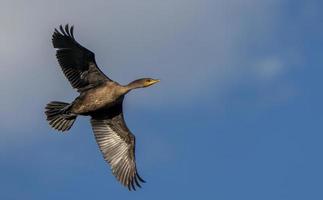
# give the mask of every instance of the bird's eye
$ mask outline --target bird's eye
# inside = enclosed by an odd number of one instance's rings
[[[147,82],[151,82],[151,80],[147,80]]]

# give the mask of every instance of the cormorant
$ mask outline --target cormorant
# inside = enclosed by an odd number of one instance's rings
[[[135,137],[128,128],[124,120],[122,104],[125,95],[130,91],[134,89],[147,87],[159,82],[159,80],[150,78],[144,78],[136,80],[126,85],[121,85],[107,77],[97,66],[94,53],[79,44],[75,39],[73,33],[73,26],[66,25],[64,29],[61,24],[58,31],[56,28],[52,36],[53,47],[57,49],[56,54],[60,67],[72,86],[81,94],[71,103],[67,103],[56,101],[48,103],[45,108],[45,113],[50,126],[55,129],[62,132],[70,130],[78,115],[91,116],[91,123],[95,138],[102,153],[104,158],[110,165],[112,172],[117,179],[119,181],[130,190],[140,186],[140,182],[145,182],[139,175],[136,168],[135,155]]]

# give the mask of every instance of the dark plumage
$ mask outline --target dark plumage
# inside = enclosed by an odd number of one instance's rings
[[[122,105],[125,94],[134,89],[139,88],[147,87],[159,82],[159,80],[148,78],[139,79],[132,82],[125,86],[121,85],[107,77],[97,66],[94,53],[80,45],[75,39],[73,33],[73,25],[70,29],[68,25],[59,27],[60,30],[55,29],[52,39],[53,46],[57,49],[56,56],[63,72],[71,84],[80,94],[71,104],[54,101],[47,104],[45,113],[49,122],[50,126],[59,131],[68,131],[72,126],[78,115],[90,116],[92,128],[97,142],[105,160],[110,164],[113,173],[120,182],[130,190],[140,186],[140,182],[145,182],[138,174],[135,161],[135,137],[128,128],[124,120]]]

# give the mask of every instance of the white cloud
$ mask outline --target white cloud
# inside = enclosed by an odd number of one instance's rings
[[[286,67],[281,59],[277,58],[266,58],[257,63],[256,62],[255,70],[260,79],[268,81],[268,80],[272,80],[283,74],[282,73],[286,70]]]

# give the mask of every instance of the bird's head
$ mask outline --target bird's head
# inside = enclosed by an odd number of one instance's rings
[[[128,84],[128,86],[130,89],[143,88],[148,87],[160,81],[161,80],[149,78],[140,78],[142,79],[138,79]]]

